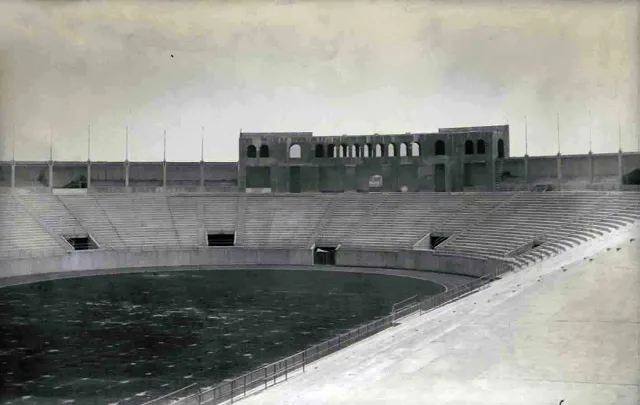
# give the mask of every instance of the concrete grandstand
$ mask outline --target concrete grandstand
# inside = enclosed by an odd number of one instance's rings
[[[555,188],[567,191],[494,191],[505,185],[504,166],[511,164],[502,156],[486,153],[489,164],[483,163],[482,184],[466,187],[465,158],[419,155],[403,169],[383,169],[384,163],[369,164],[363,156],[347,156],[368,169],[351,173],[353,184],[365,182],[368,190],[317,190],[334,169],[320,169],[310,190],[293,185],[297,192],[277,192],[306,178],[295,170],[284,173],[277,161],[249,163],[248,178],[241,162],[236,182],[225,175],[204,175],[204,163],[189,168],[200,172],[189,184],[171,189],[167,161],[152,171],[139,169],[141,188],[131,187],[128,162],[116,187],[92,185],[92,163],[86,166],[89,182],[82,183],[82,173],[67,170],[54,182],[54,164],[33,166],[39,186],[16,184],[16,162],[11,163],[11,184],[0,197],[0,274],[5,284],[123,269],[152,269],[183,266],[221,267],[278,265],[311,268],[319,263],[323,252],[333,252],[328,264],[341,268],[386,269],[390,271],[426,271],[480,278],[512,270],[487,289],[423,316],[412,315],[400,322],[400,327],[387,330],[316,364],[318,369],[251,399],[247,403],[382,403],[407,402],[422,395],[433,403],[530,403],[534,390],[546,390],[545,403],[571,398],[587,403],[633,403],[639,399],[640,371],[638,313],[638,234],[640,230],[640,191],[623,191],[625,170],[631,173],[638,155],[605,157],[616,169],[609,187],[596,186],[616,191],[573,190],[579,182],[562,188],[562,157],[549,164],[557,170]],[[537,318],[536,307],[549,316],[551,304],[565,310],[556,313],[574,317],[579,295],[594,311],[600,306],[608,308],[602,321],[583,321],[592,334],[576,346],[561,333],[583,333],[579,325],[553,334],[555,341],[524,353],[518,364],[496,361],[496,339],[514,339],[504,325],[533,318],[538,328],[556,327]],[[631,306],[623,320],[626,352],[623,356],[598,339],[621,305]],[[592,350],[605,371],[551,372],[562,366],[546,359],[563,348],[570,348],[565,362],[580,361],[579,370],[594,370],[601,366],[589,364],[582,351]],[[487,133],[487,129],[463,132],[446,131],[452,144],[464,145],[470,136]],[[497,151],[501,127],[490,127],[498,132],[487,138],[488,149]],[[589,394],[605,388],[612,394],[599,402],[589,402]],[[615,248],[582,267],[577,264],[607,248]],[[539,331],[516,339],[544,340]],[[605,288],[608,294],[596,294],[597,287],[613,283],[617,288]],[[243,151],[246,142],[265,137],[256,135],[240,138]],[[515,369],[522,373],[505,383],[503,377]],[[408,376],[404,382],[393,376],[397,367]],[[290,149],[286,135],[272,141]],[[381,379],[384,389],[368,387],[370,381]],[[548,368],[547,373],[524,372],[535,367]],[[562,277],[561,266],[570,267],[572,276]],[[346,162],[333,162],[348,171],[354,168]],[[618,274],[630,277],[627,290]],[[542,274],[550,279],[539,287],[537,283]],[[625,303],[610,297],[624,293]],[[420,168],[431,164],[432,170],[424,173]],[[608,380],[602,376],[610,371],[615,378]],[[469,395],[461,394],[472,381]],[[465,148],[451,148],[463,156]],[[623,245],[625,254],[613,255]],[[560,295],[556,282],[565,286]],[[575,273],[591,279],[588,284]],[[377,178],[378,166],[385,179]],[[617,372],[612,362],[623,365]],[[221,173],[232,173],[226,165]],[[360,362],[346,360],[355,355]],[[476,321],[483,324],[473,331]]]

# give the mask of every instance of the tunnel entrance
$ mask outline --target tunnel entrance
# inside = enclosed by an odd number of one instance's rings
[[[440,233],[431,233],[429,236],[429,249],[434,249],[438,246],[446,241],[450,236],[451,235],[447,235]]]
[[[313,265],[331,265],[336,266],[336,253],[337,247],[321,247],[317,246],[314,248]]]
[[[64,237],[67,242],[72,246],[74,250],[79,251],[98,249],[98,246],[92,238],[88,235],[84,236],[72,236]]]
[[[207,233],[207,246],[234,246],[235,238],[235,233]]]

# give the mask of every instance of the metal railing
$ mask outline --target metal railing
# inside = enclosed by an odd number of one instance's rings
[[[474,280],[469,283],[451,288],[444,292],[421,300],[412,297],[395,305],[391,314],[350,330],[335,337],[310,347],[302,351],[271,364],[259,368],[243,375],[227,380],[213,387],[204,388],[191,386],[148,402],[143,405],[194,405],[232,403],[251,394],[264,390],[287,379],[294,372],[300,370],[304,372],[307,365],[328,355],[373,335],[392,326],[396,321],[416,312],[427,312],[470,294],[487,285],[497,277],[507,271],[507,267],[500,266],[493,273]],[[184,393],[188,389],[192,390],[191,394]]]

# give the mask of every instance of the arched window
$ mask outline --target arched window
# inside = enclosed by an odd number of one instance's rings
[[[336,150],[335,145],[331,144],[329,144],[327,148],[327,156],[328,158],[332,158],[336,157]]]
[[[484,140],[481,139],[477,141],[477,154],[485,154],[485,144]]]
[[[411,145],[411,156],[421,156],[420,145],[416,142],[412,142]]]
[[[445,145],[444,141],[440,140],[439,140],[435,142],[435,155],[445,155],[446,153]]]
[[[341,147],[341,157],[345,158],[349,157],[349,146],[345,144],[342,144]]]
[[[255,146],[254,145],[250,145],[247,147],[247,151],[246,154],[248,158],[256,158],[257,156],[257,151]]]
[[[324,156],[324,146],[321,144],[317,144],[315,148],[315,157],[318,158],[323,158]]]
[[[269,147],[266,145],[261,145],[260,148],[259,152],[259,156],[262,158],[268,158],[269,156]]]
[[[474,154],[474,146],[473,141],[469,140],[468,139],[465,143],[465,155],[470,155]]]
[[[363,148],[363,157],[367,158],[370,157],[371,153],[371,145],[369,144],[365,144]]]
[[[398,154],[402,157],[404,157],[408,155],[408,148],[406,143],[401,143],[400,146],[400,154]]]
[[[356,144],[354,144],[353,146],[352,144],[351,156],[356,158],[360,157],[360,145]]]
[[[498,150],[498,158],[504,158],[505,153],[505,149],[504,142],[502,139],[499,139],[497,144]]]
[[[384,146],[381,144],[376,144],[375,152],[375,156],[378,157],[384,157]]]
[[[301,149],[300,145],[296,144],[294,144],[290,146],[289,153],[289,158],[294,158],[296,159],[301,158]]]
[[[396,148],[395,144],[391,143],[389,144],[388,145],[387,152],[387,156],[392,157],[396,157]]]

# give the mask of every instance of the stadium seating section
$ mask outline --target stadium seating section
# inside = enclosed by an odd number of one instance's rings
[[[205,247],[208,233],[235,233],[236,246],[277,248],[286,247],[339,246],[344,249],[374,248],[392,250],[430,248],[423,242],[429,234],[445,235],[448,239],[433,248],[437,251],[457,255],[483,257],[505,257],[518,265],[530,264],[621,227],[640,221],[640,193],[630,192],[580,192],[429,193],[249,194],[230,193],[188,194],[145,193],[68,195],[38,194],[0,194],[0,259],[39,255],[67,254],[72,250],[64,238],[90,234],[102,249],[168,249]]]

